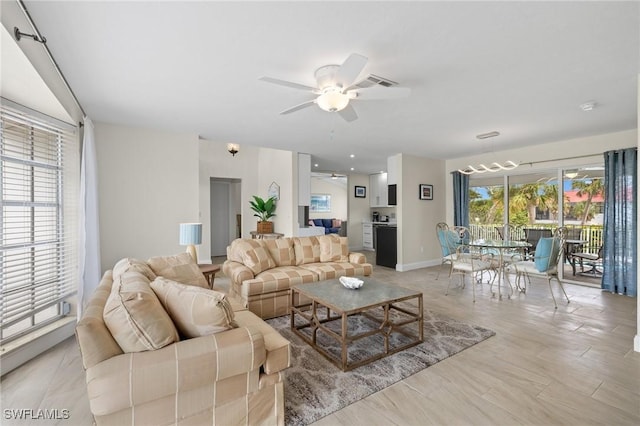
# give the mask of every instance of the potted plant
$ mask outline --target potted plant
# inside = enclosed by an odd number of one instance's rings
[[[261,220],[257,224],[257,232],[261,234],[268,233],[273,233],[273,222],[268,220],[275,215],[276,204],[274,196],[265,200],[257,196],[253,196],[254,200],[250,202],[251,208],[255,213],[253,215]]]

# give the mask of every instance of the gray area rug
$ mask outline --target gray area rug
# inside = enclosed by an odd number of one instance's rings
[[[424,342],[418,345],[344,373],[290,330],[289,315],[266,321],[291,343],[292,366],[284,371],[285,381],[285,425],[307,425],[393,384],[494,335],[492,330],[452,320],[425,310],[424,315]],[[349,360],[356,360],[371,353],[381,347],[382,343],[379,337],[371,337],[356,341],[349,349]],[[360,314],[349,318],[348,328],[350,336],[354,331],[370,328],[373,323]],[[339,353],[339,346],[324,334],[318,332],[318,340],[332,352]],[[394,335],[393,346],[402,344],[403,335]]]

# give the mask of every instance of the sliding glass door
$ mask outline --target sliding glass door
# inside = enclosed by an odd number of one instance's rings
[[[471,175],[470,180],[470,215],[469,220],[471,232],[475,238],[496,239],[504,238],[506,232],[510,232],[509,239],[526,240],[532,245],[533,252],[539,239],[550,235],[557,226],[566,226],[569,231],[561,275],[565,281],[574,281],[587,284],[599,285],[601,276],[601,260],[597,257],[602,251],[602,241],[603,183],[604,167],[600,164],[568,169],[551,169],[505,176]]]
[[[569,229],[566,259],[571,268],[565,268],[565,279],[596,285],[600,285],[602,274],[603,221],[604,199],[604,168],[601,164],[592,166],[563,170],[564,203],[563,216],[563,223]]]

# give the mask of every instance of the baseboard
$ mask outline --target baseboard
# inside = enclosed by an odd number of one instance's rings
[[[32,336],[25,336],[23,344],[19,339],[7,345],[3,346],[0,356],[1,368],[0,374],[3,376],[11,371],[70,337],[74,334],[76,323],[76,318],[72,316],[68,316],[45,327],[34,332]]]
[[[634,351],[639,352],[640,352],[640,334],[636,334],[634,338]]]
[[[436,266],[441,264],[441,260],[437,259],[433,260],[429,260],[411,263],[405,264],[396,264],[396,271],[402,272],[429,267]]]

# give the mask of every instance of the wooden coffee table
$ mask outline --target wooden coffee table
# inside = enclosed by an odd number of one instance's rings
[[[360,289],[354,290],[346,289],[337,279],[291,286],[291,330],[342,370],[347,371],[416,345],[423,342],[423,296],[421,292],[393,285],[386,284],[367,278],[363,278],[364,284]],[[380,351],[365,359],[349,360],[348,351],[351,344],[357,340],[377,335],[382,336],[382,343]],[[351,334],[348,325],[349,316],[362,315],[377,325],[359,333]],[[326,349],[319,338],[319,332],[338,342],[341,346],[340,357]],[[403,335],[402,344],[394,346],[392,337],[395,332]],[[302,303],[297,301],[306,299],[312,302]]]

